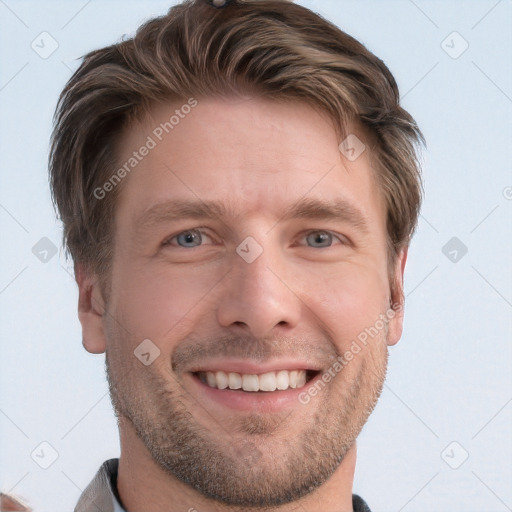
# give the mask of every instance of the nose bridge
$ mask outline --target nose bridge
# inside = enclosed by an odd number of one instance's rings
[[[218,321],[224,327],[236,325],[250,330],[254,336],[264,336],[269,334],[272,329],[278,325],[291,327],[297,324],[300,311],[300,302],[287,285],[286,281],[289,273],[284,271],[286,267],[282,254],[278,247],[274,248],[260,246],[259,254],[254,258],[246,256],[256,249],[253,242],[249,240],[248,245],[240,244],[232,260],[232,270],[229,275],[228,282],[218,306]]]
[[[275,254],[271,254],[268,249],[262,252],[254,261],[249,262],[240,257],[241,261],[234,263],[236,267],[235,271],[239,280],[238,284],[241,293],[246,294],[248,298],[252,297],[255,298],[261,295],[268,298],[269,300],[274,299],[278,292],[278,280],[272,268],[277,269],[279,266]]]

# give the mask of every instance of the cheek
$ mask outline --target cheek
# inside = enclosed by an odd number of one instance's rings
[[[113,282],[116,287],[112,296],[117,296],[116,307],[116,318],[121,319],[127,330],[138,339],[148,338],[154,340],[179,339],[191,330],[203,305],[208,302],[208,297],[219,277],[213,272],[183,270],[177,266],[172,270],[166,265],[124,269],[120,264],[116,278]]]
[[[336,336],[335,342],[342,350],[367,329],[374,326],[380,315],[385,312],[389,290],[387,281],[368,268],[357,268],[354,264],[327,276],[316,275],[304,286],[305,294],[305,301],[315,314]]]

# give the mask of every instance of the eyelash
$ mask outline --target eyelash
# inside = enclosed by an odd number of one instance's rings
[[[334,232],[329,230],[316,229],[307,231],[301,235],[301,238],[304,238],[312,234],[317,233],[326,233],[330,234],[333,238],[338,240],[341,245],[350,245],[350,240],[345,236]],[[181,235],[190,232],[198,232],[202,235],[210,236],[206,232],[208,228],[202,227],[196,227],[198,228],[193,228],[182,231],[166,239],[162,244],[164,246],[172,246],[174,245],[170,242],[175,239]],[[201,245],[189,248],[177,245],[175,247],[186,249],[201,247],[202,243]],[[329,248],[333,245],[325,247],[319,247],[322,248]]]

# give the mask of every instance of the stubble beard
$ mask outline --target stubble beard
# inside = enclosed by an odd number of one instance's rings
[[[364,357],[351,379],[344,379],[346,368],[307,405],[297,404],[297,408],[312,407],[312,413],[302,425],[279,413],[270,419],[257,414],[223,423],[217,422],[192,399],[182,386],[176,384],[176,375],[169,379],[142,365],[133,357],[130,361],[111,361],[108,350],[106,356],[106,370],[112,402],[117,416],[128,421],[156,463],[167,473],[195,489],[203,496],[229,506],[232,511],[246,511],[261,508],[271,508],[293,502],[307,495],[322,485],[332,476],[353,444],[376,404],[382,390],[387,368],[388,351],[384,340],[373,340],[380,345]],[[295,435],[289,436],[286,430],[287,425],[293,427]]]

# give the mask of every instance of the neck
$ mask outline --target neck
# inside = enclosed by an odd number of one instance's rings
[[[117,486],[122,503],[127,512],[146,510],[152,512],[196,512],[200,511],[219,512],[261,512],[261,508],[238,508],[211,500],[166,472],[153,460],[145,447],[126,420],[120,418],[121,457],[120,455]],[[352,490],[356,459],[356,447],[354,443],[335,472],[329,480],[310,494],[297,501],[267,510],[274,512],[291,512],[301,507],[309,512],[323,512],[327,510],[339,512],[352,512]]]

